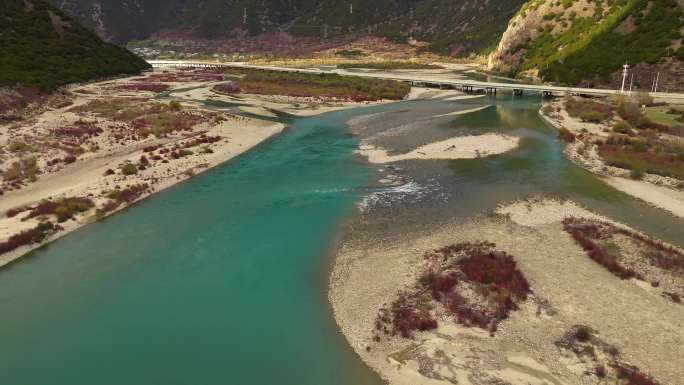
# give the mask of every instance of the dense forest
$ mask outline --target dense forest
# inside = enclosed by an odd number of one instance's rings
[[[2,0],[0,10],[0,48],[3,53],[0,57],[0,86],[23,86],[36,87],[43,91],[51,91],[62,85],[120,74],[133,74],[149,67],[147,63],[125,49],[111,43],[103,42],[98,36],[43,0]]]

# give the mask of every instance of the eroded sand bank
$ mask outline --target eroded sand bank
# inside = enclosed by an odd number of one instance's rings
[[[413,159],[472,159],[500,154],[510,151],[518,147],[520,139],[517,137],[499,134],[485,134],[483,135],[457,137],[438,142],[427,144],[407,153],[395,155],[390,155],[386,150],[366,144],[360,146],[359,151],[360,154],[367,157],[369,162],[381,164]]]

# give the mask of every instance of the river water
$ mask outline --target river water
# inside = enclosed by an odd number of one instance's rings
[[[426,225],[451,218],[464,218],[493,208],[500,202],[542,195],[573,199],[592,209],[678,244],[684,244],[683,222],[613,190],[564,159],[554,132],[537,117],[538,99],[502,97],[459,102],[419,101],[342,111],[294,121],[288,131],[235,160],[148,199],[133,208],[67,236],[0,271],[0,383],[11,385],[293,384],[302,385],[379,385],[380,379],[360,362],[337,330],[326,297],[327,274],[330,264],[329,250],[346,219],[357,213],[357,207],[375,214],[377,228]],[[367,165],[353,153],[361,138],[347,134],[345,121],[364,127],[360,135],[400,151],[426,141],[476,132],[502,131],[523,137],[521,148],[503,156],[469,161],[405,162],[392,171],[408,181],[404,188],[384,187],[375,182],[387,173],[387,168]],[[459,117],[437,117],[446,112],[491,104],[491,108]]]

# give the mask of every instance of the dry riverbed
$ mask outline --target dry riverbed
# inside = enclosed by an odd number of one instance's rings
[[[658,384],[677,384],[684,374],[679,358],[684,341],[684,306],[680,303],[684,274],[681,263],[682,252],[592,213],[572,202],[539,199],[503,205],[494,211],[464,223],[446,224],[422,233],[381,239],[350,233],[339,245],[328,294],[338,323],[356,352],[391,384],[498,384],[627,384],[625,377],[653,378]],[[657,252],[664,258],[657,263],[648,259]]]

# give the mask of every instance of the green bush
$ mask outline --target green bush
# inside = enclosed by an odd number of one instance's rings
[[[643,124],[645,118],[643,114],[639,105],[633,101],[625,99],[619,101],[616,107],[616,110],[619,116],[631,125],[637,127]]]
[[[595,123],[599,123],[603,122],[606,118],[607,117],[603,114],[597,111],[584,111],[580,116],[581,120],[585,122]]]
[[[614,124],[613,128],[613,132],[621,134],[631,135],[633,132],[633,127],[628,123],[624,121],[619,121]]]
[[[131,163],[128,163],[121,168],[122,172],[122,174],[127,176],[130,175],[134,175],[138,173],[138,169],[136,165]]]

